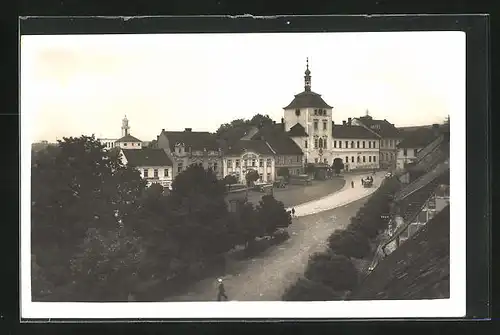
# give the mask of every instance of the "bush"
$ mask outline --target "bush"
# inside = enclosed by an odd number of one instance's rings
[[[290,237],[289,233],[285,230],[277,230],[272,236],[271,243],[274,245],[280,244],[284,242],[290,238]]]
[[[342,255],[347,257],[362,258],[368,255],[371,249],[368,238],[361,233],[351,230],[343,230],[334,232],[328,239],[328,245],[331,251],[339,255]]]
[[[375,238],[378,234],[378,228],[371,224],[365,221],[364,223],[359,217],[352,217],[351,219],[351,223],[347,226],[347,230],[351,231],[356,233],[365,235],[366,237],[370,239]]]
[[[335,254],[331,252],[325,253],[317,253],[311,256],[305,273],[305,277],[310,280],[320,283],[336,291],[346,291],[354,289],[357,285],[358,281],[358,273],[352,262],[347,257]]]
[[[333,301],[341,299],[341,294],[334,291],[330,288],[324,285],[314,281],[309,280],[305,278],[301,278],[291,286],[286,289],[282,297],[282,301]]]

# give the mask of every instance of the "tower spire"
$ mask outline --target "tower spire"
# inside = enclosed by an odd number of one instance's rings
[[[306,59],[306,69],[304,78],[305,82],[305,86],[304,87],[305,91],[311,91],[311,74],[310,76],[311,70],[310,72],[309,67],[308,56]]]
[[[122,118],[122,137],[129,135],[129,129],[130,129],[126,115],[125,116],[123,120]]]

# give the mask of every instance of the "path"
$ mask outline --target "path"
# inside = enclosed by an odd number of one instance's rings
[[[324,249],[327,238],[335,229],[344,228],[351,218],[380,184],[384,173],[380,172],[374,178],[374,187],[365,189],[360,184],[361,176],[346,176],[346,186],[336,193],[295,207],[297,217],[289,228],[291,238],[282,244],[269,249],[266,253],[246,261],[231,262],[228,266],[228,271],[224,277],[226,289],[231,300],[246,301],[266,301],[281,300],[281,296],[285,289],[296,281],[303,273],[310,255]],[[194,285],[188,293],[177,297],[169,297],[164,301],[214,301],[216,294],[216,278],[209,278]],[[355,188],[351,188],[352,179],[356,184]]]

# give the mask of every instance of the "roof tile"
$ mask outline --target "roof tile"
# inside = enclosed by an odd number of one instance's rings
[[[123,153],[129,165],[134,167],[143,166],[173,166],[172,162],[166,153],[163,149],[149,148],[144,148],[140,149],[122,149],[122,153]]]

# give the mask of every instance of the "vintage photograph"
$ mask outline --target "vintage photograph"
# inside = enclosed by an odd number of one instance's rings
[[[465,222],[454,224],[449,215],[458,211],[449,190],[465,185],[450,184],[450,154],[464,154],[466,142],[460,138],[450,147],[455,138],[449,122],[465,123],[465,34],[458,32],[375,32],[365,33],[178,34],[22,35],[20,57],[22,136],[32,152],[23,163],[29,171],[29,212],[20,229],[27,234],[30,253],[22,257],[32,262],[22,268],[23,288],[32,303],[171,302],[210,302],[229,305],[241,302],[344,302],[406,300],[454,301],[453,282],[465,282],[465,270],[449,270],[465,260],[452,257],[454,247],[464,251],[465,245],[452,242],[452,229],[465,231]],[[460,211],[455,218],[466,220]]]

